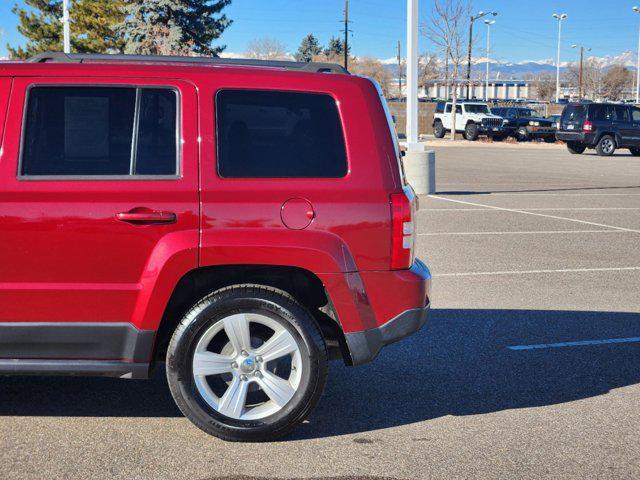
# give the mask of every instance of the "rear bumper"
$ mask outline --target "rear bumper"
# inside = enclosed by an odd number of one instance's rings
[[[589,146],[595,144],[595,134],[591,132],[579,132],[561,131],[557,131],[556,134],[556,138],[561,141],[568,142],[577,142],[582,143]]]
[[[361,282],[356,283],[352,277],[350,283],[352,288],[350,297],[356,301],[357,305],[355,309],[349,311],[344,302],[338,302],[336,312],[343,328],[351,365],[360,365],[372,361],[383,347],[417,332],[426,323],[430,305],[431,274],[427,266],[417,258],[410,270],[378,272],[360,272],[358,276]]]
[[[387,345],[394,343],[417,332],[427,321],[430,305],[423,307],[405,311],[382,326],[377,328],[360,332],[356,332],[345,334],[346,341],[351,357],[352,365],[356,366],[364,364],[374,360],[382,348]]]

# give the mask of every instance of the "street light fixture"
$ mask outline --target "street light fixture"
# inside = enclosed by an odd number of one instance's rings
[[[586,48],[581,45],[579,46],[575,44],[570,47],[573,48],[580,48],[580,57],[579,80],[579,91],[578,100],[581,101],[583,94],[583,67],[584,53],[585,49],[588,52],[592,50],[591,48]]]
[[[486,60],[486,73],[485,96],[485,101],[488,101],[489,83],[489,73],[490,41],[490,31],[491,25],[496,24],[495,20],[484,20],[484,22],[487,26],[487,37]]]
[[[637,64],[636,69],[637,67],[636,86],[636,104],[640,104],[640,30],[639,32],[638,49],[637,60]],[[635,13],[640,13],[640,7],[636,6],[632,7],[632,9]]]
[[[474,22],[488,15],[496,16],[499,14],[496,12],[489,12],[479,11],[477,15],[472,15],[470,18],[469,34],[468,57],[467,73],[466,78],[467,82],[466,93],[466,98],[469,99],[470,97],[471,75],[472,53],[473,27]]]
[[[556,103],[560,102],[559,101],[560,91],[560,57],[561,35],[561,26],[563,20],[567,19],[567,14],[558,14],[554,13],[553,16],[558,22],[558,36],[557,59],[557,67],[556,90]]]

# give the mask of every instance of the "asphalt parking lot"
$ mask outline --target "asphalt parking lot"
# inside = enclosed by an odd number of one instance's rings
[[[640,159],[621,153],[612,158],[570,155],[560,146],[530,145],[466,145],[437,147],[438,195],[420,198],[418,255],[429,263],[434,275],[433,310],[429,324],[417,335],[385,350],[374,363],[354,370],[333,363],[325,395],[312,417],[291,437],[269,444],[229,444],[206,436],[181,417],[168,392],[162,371],[151,382],[64,378],[0,378],[0,477],[4,479],[56,478],[139,479],[365,478],[640,478]]]

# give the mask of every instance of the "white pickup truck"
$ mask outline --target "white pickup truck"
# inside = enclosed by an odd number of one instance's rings
[[[492,114],[487,104],[479,102],[473,102],[461,101],[456,104],[456,109],[455,128],[457,132],[461,132],[467,140],[473,141],[477,139],[479,135],[486,135],[500,141],[508,135],[502,117]],[[434,134],[436,138],[443,138],[453,127],[452,102],[443,102],[437,106],[433,124]]]

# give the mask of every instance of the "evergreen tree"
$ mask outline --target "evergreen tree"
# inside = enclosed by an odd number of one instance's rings
[[[199,55],[218,56],[227,46],[212,46],[212,42],[220,37],[223,32],[232,22],[225,14],[221,14],[222,10],[230,4],[232,0],[125,0],[126,20],[118,27],[125,37],[125,53],[137,54],[184,55]]]
[[[329,57],[336,56],[344,55],[344,51],[345,45],[344,41],[336,37],[331,37],[331,38],[327,47],[324,51],[325,56]],[[348,48],[348,54],[351,50],[350,46]]]
[[[123,38],[115,31],[115,26],[124,20],[125,15],[123,10],[124,0],[72,0],[70,6],[71,23],[70,27],[72,52],[91,53],[121,52],[124,45]],[[8,52],[12,58],[26,58],[45,51],[61,51],[63,42],[62,25],[60,21],[62,14],[62,0],[25,0],[26,9],[14,4],[12,12],[18,16],[18,30],[27,40],[26,46],[14,48],[7,44]]]
[[[296,54],[295,55],[295,59],[299,62],[311,62],[315,56],[322,54],[322,49],[317,38],[312,34],[308,34],[302,41]]]

